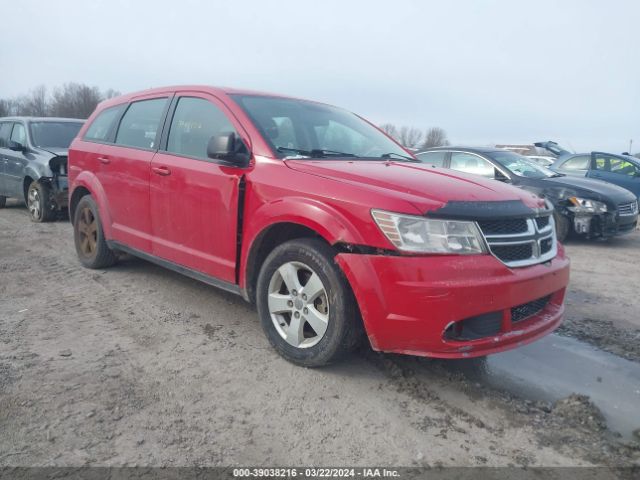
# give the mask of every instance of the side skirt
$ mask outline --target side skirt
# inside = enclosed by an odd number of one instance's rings
[[[130,247],[119,242],[110,240],[106,244],[112,249],[122,251],[160,266],[215,287],[237,295],[244,296],[242,289],[238,285],[224,281],[191,269],[187,267],[165,260],[149,254]]]

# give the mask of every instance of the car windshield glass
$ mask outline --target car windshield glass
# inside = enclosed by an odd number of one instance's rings
[[[416,161],[401,147],[376,128],[353,113],[334,107],[309,101],[254,95],[233,95],[234,100],[239,104],[252,120],[279,158],[323,158],[352,160],[359,158],[385,160]]]
[[[555,176],[557,175],[557,173],[530,160],[518,154],[511,152],[505,151],[503,152],[493,152],[489,155],[501,165],[512,173],[518,176],[530,178],[536,178],[540,179]]]
[[[82,126],[82,122],[30,122],[31,139],[34,146],[42,148],[68,148],[71,142],[75,137]]]

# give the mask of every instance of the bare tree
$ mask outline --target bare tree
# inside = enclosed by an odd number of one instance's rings
[[[389,123],[385,123],[385,124],[380,125],[380,129],[393,138],[397,140],[399,136],[398,128],[393,124]]]
[[[67,83],[55,89],[52,97],[51,108],[51,114],[55,116],[77,118],[87,118],[93,111],[97,105],[104,98],[97,87],[90,87],[86,85],[74,83]]]
[[[409,148],[417,148],[420,144],[422,140],[423,136],[422,132],[418,129],[413,127],[402,126],[399,132],[398,140],[404,147]]]
[[[103,97],[103,100],[109,99],[121,95],[121,92],[118,91],[113,89],[107,89],[104,93],[102,97]]]
[[[424,143],[422,144],[422,148],[427,148],[443,146],[449,145],[446,133],[444,129],[437,127],[431,127],[426,133]]]
[[[15,101],[10,99],[0,99],[0,117],[4,117],[14,115],[15,107]]]
[[[46,88],[43,86],[38,86],[32,90],[29,94],[18,98],[14,107],[19,111],[16,114],[20,115],[42,117],[48,115],[49,108]]]

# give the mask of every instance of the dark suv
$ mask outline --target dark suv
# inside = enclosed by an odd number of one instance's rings
[[[50,221],[56,218],[59,211],[66,209],[67,203],[67,148],[82,126],[83,120],[59,118],[6,117],[0,119],[0,208],[5,207],[7,197],[23,199],[28,207],[31,220],[38,222]]]

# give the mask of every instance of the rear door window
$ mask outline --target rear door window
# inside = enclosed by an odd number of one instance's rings
[[[595,161],[595,169],[599,171],[609,172],[621,175],[632,176],[636,176],[638,171],[635,165],[631,162],[622,158],[599,153],[594,153]]]
[[[574,171],[579,170],[588,170],[591,158],[591,155],[579,155],[569,159],[560,165],[558,169],[562,170]]]
[[[119,145],[137,148],[148,149],[153,149],[156,145],[156,139],[161,123],[167,102],[167,98],[159,98],[155,99],[138,101],[131,104],[122,118],[115,139],[115,143]]]
[[[227,133],[235,132],[235,128],[223,112],[214,104],[202,98],[190,97],[182,97],[178,101],[172,120],[167,141],[167,152],[203,159],[207,159],[207,145],[212,136]]]
[[[0,123],[0,148],[7,148],[12,126],[13,124],[10,122],[2,122],[4,123]]]
[[[415,156],[424,163],[440,167],[444,166],[444,162],[446,155],[447,151],[433,151],[429,152],[420,153]]]
[[[119,105],[117,106],[108,108],[102,111],[94,120],[87,130],[84,136],[84,140],[89,140],[101,142],[106,142],[110,140],[109,137],[115,122],[126,105]]]

